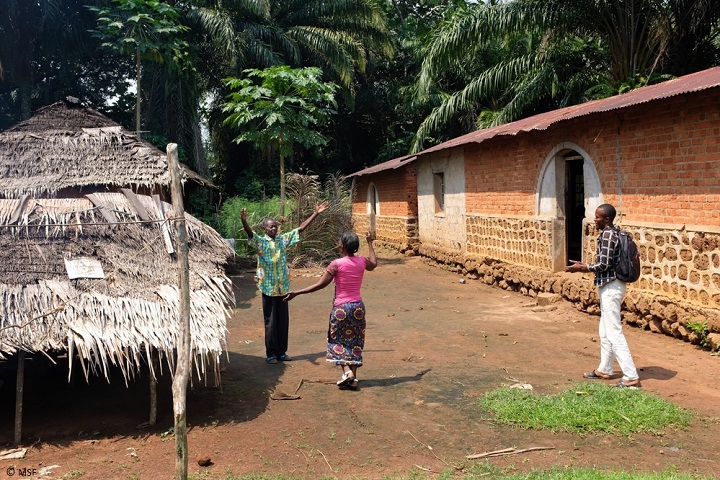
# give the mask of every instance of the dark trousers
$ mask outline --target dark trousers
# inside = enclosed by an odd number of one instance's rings
[[[283,296],[268,296],[262,293],[262,301],[265,330],[265,335],[266,357],[282,355],[286,353],[288,346],[289,314],[288,303],[283,301]]]

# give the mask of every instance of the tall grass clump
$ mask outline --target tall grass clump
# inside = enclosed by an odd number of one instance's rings
[[[317,176],[289,173],[286,180],[287,196],[285,208],[286,216],[279,216],[280,205],[278,196],[260,200],[251,200],[241,197],[230,198],[220,207],[220,233],[226,238],[235,238],[235,252],[242,257],[255,255],[254,251],[248,247],[240,216],[243,207],[247,209],[248,222],[255,233],[264,235],[262,223],[265,218],[275,218],[280,224],[280,233],[287,232],[297,227],[314,212],[316,204],[327,201],[329,207],[302,233],[302,242],[289,251],[289,262],[294,266],[320,265],[339,255],[337,245],[340,235],[345,231],[352,229],[351,208],[353,185],[339,174],[330,175],[323,184]],[[358,232],[359,238],[364,239],[364,232]]]
[[[611,433],[625,436],[636,432],[659,433],[666,428],[686,428],[692,417],[691,413],[651,394],[638,389],[616,388],[599,383],[582,383],[556,395],[536,395],[527,390],[501,388],[487,393],[480,401],[480,406],[495,414],[495,420],[500,423],[526,428],[562,431],[581,434],[596,433]]]

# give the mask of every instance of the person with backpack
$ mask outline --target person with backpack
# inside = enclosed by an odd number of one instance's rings
[[[601,313],[599,328],[601,358],[598,368],[582,375],[586,379],[609,379],[613,373],[614,362],[616,359],[623,373],[623,378],[616,383],[616,387],[640,387],[640,380],[622,329],[621,316],[621,306],[626,290],[626,282],[617,278],[616,270],[621,254],[619,231],[613,224],[616,214],[615,208],[609,204],[601,204],[595,211],[595,226],[600,233],[597,242],[595,263],[589,264],[575,261],[572,265],[565,267],[566,272],[592,272],[595,276],[594,283],[598,288]]]

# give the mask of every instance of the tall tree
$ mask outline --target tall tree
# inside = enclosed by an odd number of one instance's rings
[[[252,68],[261,69],[276,65],[286,65],[294,67],[321,66],[327,78],[340,86],[341,112],[351,115],[355,89],[372,62],[392,52],[392,44],[386,18],[377,0],[301,0],[195,0],[186,12],[187,24],[203,33],[201,58],[200,68],[207,83],[211,137],[213,141],[213,160],[221,172],[220,182],[225,184],[229,193],[240,191],[242,187],[236,189],[234,179],[252,170],[261,170],[265,166],[240,150],[240,145],[228,145],[227,140],[236,137],[228,132],[220,106],[227,93],[227,85],[217,83],[217,79],[227,76],[240,76],[243,69]],[[340,159],[341,154],[329,155]],[[320,159],[310,167],[319,165]],[[328,171],[337,170],[333,165]]]
[[[246,78],[229,78],[224,81],[232,91],[227,102],[223,106],[223,111],[229,114],[224,122],[234,128],[243,128],[242,132],[233,141],[238,142],[249,142],[270,156],[277,151],[280,161],[280,215],[284,217],[285,195],[285,157],[292,155],[296,142],[307,148],[325,144],[328,140],[316,128],[329,121],[337,106],[335,94],[337,88],[335,84],[321,81],[322,71],[315,67],[295,69],[285,66],[280,66],[262,70],[245,70]]]
[[[164,63],[180,69],[189,44],[180,35],[189,28],[179,23],[179,12],[169,4],[156,0],[112,0],[116,8],[90,7],[97,15],[98,27],[95,34],[104,41],[102,46],[116,51],[122,54],[130,54],[134,56],[136,77],[136,132],[140,133],[141,129],[142,65],[143,59],[159,63]]]

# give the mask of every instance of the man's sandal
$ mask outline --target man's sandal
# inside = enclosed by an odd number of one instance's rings
[[[630,381],[626,381],[621,379],[621,380],[616,383],[614,387],[621,388],[638,388],[640,387],[640,383],[639,379],[634,380]]]
[[[341,378],[337,383],[338,386],[344,386],[349,384],[353,382],[355,379],[352,371],[346,371],[348,372],[344,372]]]
[[[583,374],[583,378],[590,379],[599,379],[606,380],[610,379],[610,375],[599,373],[595,370],[591,370],[593,371]]]

